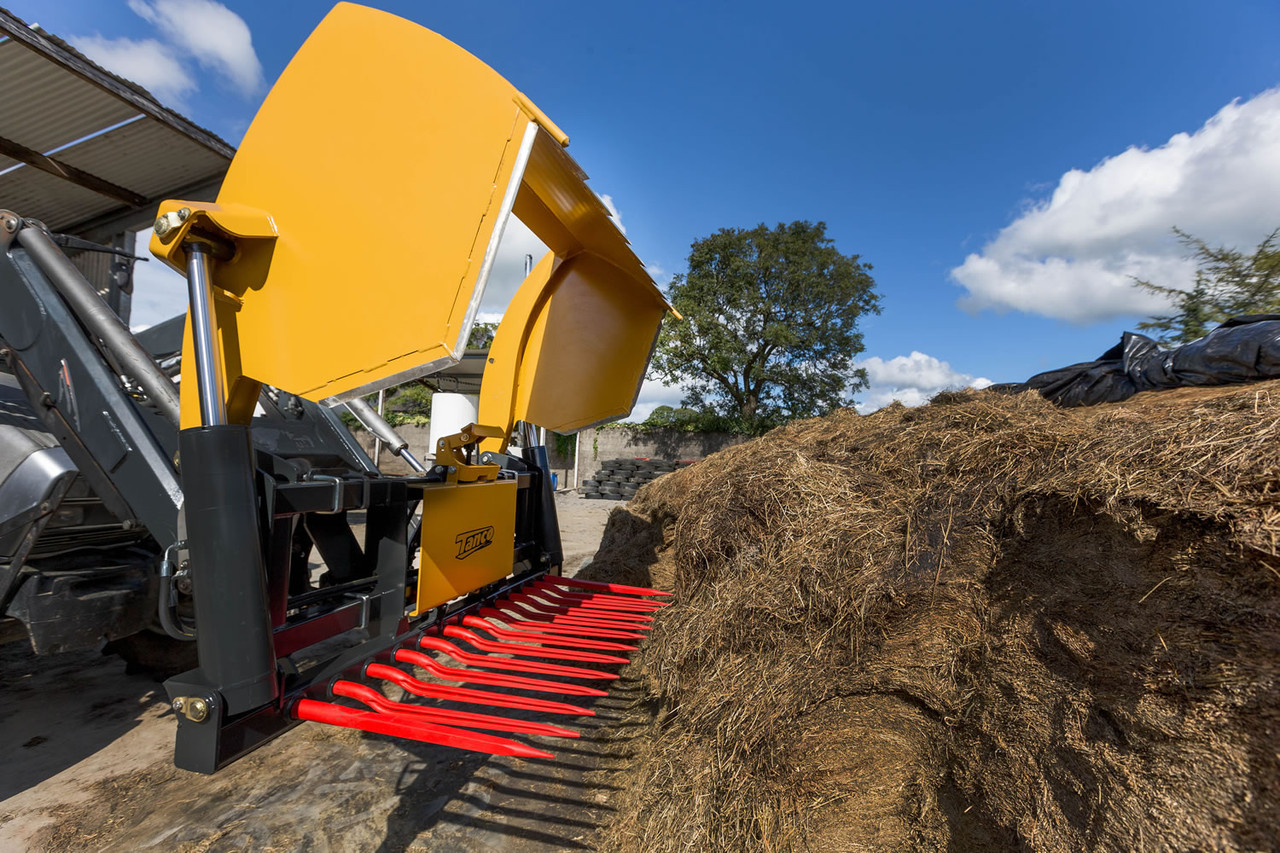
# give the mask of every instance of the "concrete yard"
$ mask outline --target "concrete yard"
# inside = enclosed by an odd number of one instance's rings
[[[624,675],[610,695],[591,704],[597,715],[570,723],[583,734],[579,740],[531,738],[558,756],[556,761],[492,757],[314,724],[302,725],[210,778],[173,768],[171,758],[175,724],[161,685],[142,675],[126,675],[124,661],[92,651],[36,658],[24,642],[0,646],[3,774],[0,778],[0,850],[204,851],[208,850],[533,851],[588,849],[617,789],[605,777],[627,761],[627,733],[640,716],[634,684]],[[564,541],[566,574],[572,574],[594,555],[614,501],[586,501],[564,492],[557,499]]]

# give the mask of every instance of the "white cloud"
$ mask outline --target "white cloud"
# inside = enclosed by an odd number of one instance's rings
[[[196,81],[168,47],[153,39],[135,40],[126,38],[110,39],[96,36],[70,36],[70,43],[94,62],[112,72],[145,88],[163,102],[181,105],[187,95],[198,89]]]
[[[180,55],[190,55],[200,64],[224,77],[244,96],[250,97],[258,93],[264,85],[263,69],[254,49],[249,27],[241,17],[222,4],[211,0],[128,0],[129,8],[157,29]]]
[[[1062,176],[1050,198],[1035,204],[950,274],[969,293],[958,302],[965,310],[1015,310],[1082,323],[1162,311],[1168,306],[1162,298],[1131,287],[1132,276],[1175,287],[1191,286],[1194,266],[1170,231],[1174,225],[1213,244],[1236,245],[1249,250],[1280,222],[1280,89],[1272,89],[1246,101],[1232,101],[1193,133],[1179,133],[1154,150],[1132,147],[1087,171],[1071,170]]]
[[[686,392],[684,388],[678,385],[667,386],[656,380],[646,379],[642,385],[636,404],[630,416],[625,419],[631,422],[643,422],[658,406],[667,405],[678,409]]]
[[[990,380],[954,370],[949,363],[914,350],[909,356],[900,356],[886,360],[876,356],[861,360],[855,365],[866,370],[870,387],[859,393],[856,409],[863,413],[874,411],[896,400],[908,406],[920,406],[940,391],[967,387],[984,388],[992,384]]]
[[[598,194],[598,196],[608,211],[610,217],[621,233],[626,236],[626,229],[622,222],[621,216],[611,196],[607,194]]]
[[[263,69],[252,44],[251,32],[244,20],[220,3],[207,0],[128,0],[129,8],[157,29],[160,39],[106,38],[98,34],[90,36],[69,36],[70,43],[96,63],[114,73],[146,88],[163,103],[185,110],[187,96],[199,90],[199,82],[187,57],[222,78],[245,97],[253,97],[264,87]]]

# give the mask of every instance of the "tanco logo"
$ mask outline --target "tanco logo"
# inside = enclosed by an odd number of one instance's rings
[[[492,525],[482,528],[466,531],[457,535],[454,540],[458,545],[457,559],[463,559],[471,554],[492,544],[494,536],[494,529]]]

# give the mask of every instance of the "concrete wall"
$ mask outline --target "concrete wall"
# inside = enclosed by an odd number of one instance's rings
[[[591,478],[605,460],[617,458],[649,457],[673,460],[699,460],[722,449],[745,441],[745,437],[724,433],[690,433],[673,430],[637,430],[626,426],[583,430],[578,443],[582,453],[578,474],[579,482]],[[408,441],[410,450],[420,460],[430,465],[435,453],[429,446],[429,429],[425,426],[404,425],[396,429]],[[556,474],[561,490],[573,485],[574,460],[572,451],[563,455],[558,453],[554,440],[549,436],[549,453],[552,472]],[[412,472],[404,462],[384,449],[380,460],[382,469],[389,474],[407,474]],[[355,434],[367,453],[373,456],[373,436],[362,429]]]
[[[582,458],[579,464],[579,481],[590,479],[606,460],[618,458],[648,457],[672,460],[700,460],[713,453],[745,441],[746,437],[724,433],[691,433],[674,430],[641,430],[625,427],[586,430],[581,434],[580,445]]]

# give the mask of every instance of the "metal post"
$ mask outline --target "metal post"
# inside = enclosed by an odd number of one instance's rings
[[[226,424],[226,397],[223,386],[224,381],[213,315],[211,284],[206,246],[191,241],[185,245],[188,255],[187,270],[191,323],[196,369],[196,380],[202,423],[206,427]]]
[[[374,435],[374,451],[373,460],[376,467],[380,468],[380,455],[382,447],[382,440],[375,430]],[[377,414],[385,421],[385,389],[378,390],[378,399]]]
[[[574,457],[573,478],[573,488],[577,489],[579,485],[579,466],[581,435],[581,431],[575,433]]]

